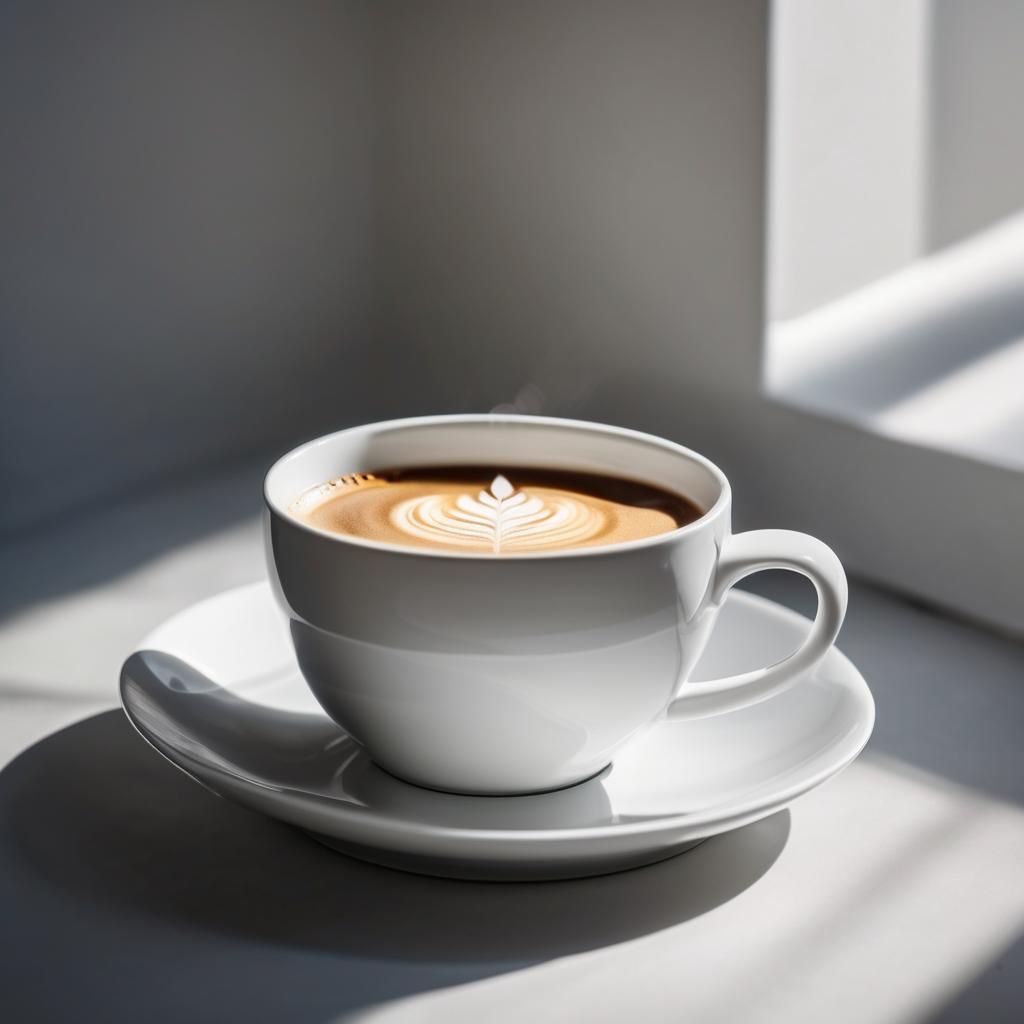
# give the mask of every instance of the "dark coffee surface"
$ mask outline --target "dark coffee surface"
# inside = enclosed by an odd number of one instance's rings
[[[518,466],[438,466],[381,470],[337,478],[311,489],[297,498],[289,511],[305,523],[331,532],[410,547],[512,555],[623,543],[668,532],[699,518],[703,511],[680,494],[645,483],[604,474]]]

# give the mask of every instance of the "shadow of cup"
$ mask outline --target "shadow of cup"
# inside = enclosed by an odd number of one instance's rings
[[[783,850],[789,831],[788,811],[709,840],[688,853],[646,868],[609,876],[561,882],[515,883],[462,882],[418,876],[369,865],[325,849],[297,831],[214,797],[149,749],[118,710],[89,718],[36,744],[0,773],[0,878],[23,891],[56,891],[67,914],[109,922],[119,915],[211,934],[302,949],[425,963],[490,962],[509,968],[612,944],[677,925],[732,899],[764,874]]]

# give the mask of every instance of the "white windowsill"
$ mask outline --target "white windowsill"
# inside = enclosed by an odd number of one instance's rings
[[[1024,215],[1019,215],[810,313],[769,325],[764,387],[771,398],[793,407],[850,423],[882,436],[961,455],[1004,468],[1024,471]]]

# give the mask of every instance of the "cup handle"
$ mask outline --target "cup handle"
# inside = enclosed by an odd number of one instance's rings
[[[839,559],[829,547],[819,540],[803,533],[783,530],[758,530],[730,536],[721,550],[711,591],[711,604],[720,605],[729,589],[740,580],[755,572],[768,569],[785,569],[803,574],[812,582],[817,592],[818,604],[815,619],[803,643],[795,652],[776,664],[737,675],[709,681],[684,684],[679,696],[668,706],[667,715],[673,719],[701,718],[755,704],[787,688],[797,676],[820,660],[832,645],[841,627],[847,606],[848,588],[845,573]]]

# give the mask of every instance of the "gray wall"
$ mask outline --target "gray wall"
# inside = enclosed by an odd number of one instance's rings
[[[380,371],[405,408],[490,408],[532,383],[544,391],[544,411],[624,417],[645,425],[698,423],[718,392],[733,391],[728,373],[748,369],[759,358],[766,4],[749,0],[643,0],[399,1],[386,2],[378,30],[377,78],[379,223],[376,237],[379,284],[375,303]],[[689,370],[700,365],[698,390]]]
[[[243,451],[265,448],[357,417],[368,319],[369,144],[368,4],[361,2],[230,2],[138,3],[95,0],[87,4],[6,1],[0,9],[0,116],[4,149],[0,185],[4,208],[0,260],[0,530],[32,524],[65,509]]]
[[[739,526],[790,526],[831,541],[853,570],[1019,630],[1024,614],[1018,531],[1024,508],[1024,476],[868,435],[777,406],[762,392],[767,0],[380,0],[372,5],[231,3],[113,8],[5,6],[2,98],[13,151],[13,230],[5,235],[2,411],[8,524],[32,518],[31,500],[50,493],[67,502],[161,476],[190,464],[361,418],[426,411],[486,409],[526,394],[528,410],[585,416],[651,429],[706,451],[734,477]]]

